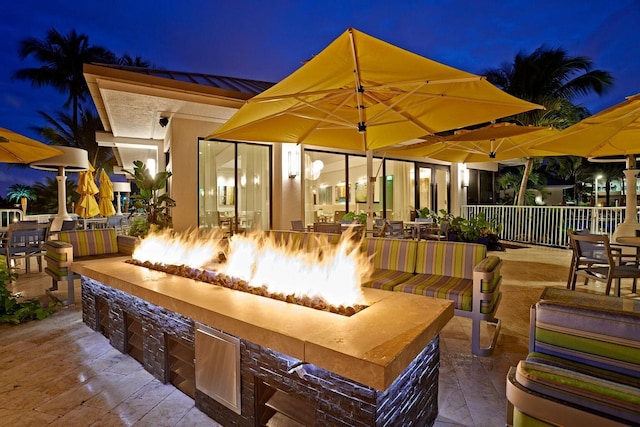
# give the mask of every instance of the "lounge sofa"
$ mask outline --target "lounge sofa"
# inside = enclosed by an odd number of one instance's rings
[[[52,278],[53,284],[49,291],[54,291],[58,289],[58,282],[67,281],[68,291],[67,300],[61,302],[66,305],[73,304],[75,298],[74,291],[74,280],[79,277],[70,269],[72,262],[110,257],[119,257],[132,254],[136,241],[136,237],[117,235],[115,228],[63,231],[59,232],[57,240],[50,240],[45,243],[45,258],[47,266],[44,271]]]
[[[371,279],[361,285],[368,287],[397,292],[405,292],[443,299],[448,299],[454,302],[455,315],[472,318],[472,353],[481,356],[489,356],[495,347],[501,324],[495,317],[501,298],[500,287],[502,279],[500,273],[502,262],[498,256],[487,256],[486,246],[472,243],[437,241],[420,241],[401,239],[366,237],[361,242],[363,251],[372,258],[374,269]],[[297,248],[304,248],[317,244],[318,233],[279,231],[269,231],[276,239]],[[482,322],[487,322],[494,330],[489,345],[482,347],[480,338]],[[332,243],[338,243],[340,235],[320,235]]]
[[[453,300],[455,315],[472,318],[472,353],[481,356],[490,355],[495,347],[501,324],[495,317],[501,298],[500,286],[502,279],[500,272],[502,262],[498,256],[487,256],[486,246],[478,244],[458,242],[377,238],[365,238],[362,243],[364,251],[372,257],[375,270],[370,280],[362,286],[398,292],[405,292],[437,298]],[[480,338],[482,322],[487,322],[494,328],[490,345],[482,348]]]
[[[615,426],[640,425],[640,301],[579,292],[563,289],[547,288],[531,311],[530,354],[507,374],[506,393],[509,404],[507,418],[508,424],[515,426]]]

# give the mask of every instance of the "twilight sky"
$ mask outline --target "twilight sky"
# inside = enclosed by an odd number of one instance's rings
[[[595,68],[612,72],[616,84],[605,96],[584,98],[578,101],[594,113],[623,101],[625,97],[640,92],[640,2],[636,0],[540,0],[536,1],[428,0],[417,1],[395,0],[291,0],[287,1],[145,0],[78,1],[72,0],[22,0],[5,5],[0,23],[0,126],[40,139],[30,127],[46,125],[36,111],[44,111],[53,115],[60,109],[66,97],[48,88],[32,88],[29,82],[16,80],[11,77],[17,69],[40,65],[29,59],[21,61],[17,55],[19,41],[27,37],[44,38],[48,29],[53,28],[66,35],[73,29],[88,36],[91,44],[105,47],[119,55],[140,56],[157,67],[169,70],[188,71],[277,82],[300,67],[302,62],[321,50],[350,27],[436,61],[477,74],[512,60],[518,51],[529,53],[542,45],[564,48],[570,56],[586,56],[593,60]],[[6,186],[16,183],[29,185],[55,174],[0,165],[0,196],[6,196]]]

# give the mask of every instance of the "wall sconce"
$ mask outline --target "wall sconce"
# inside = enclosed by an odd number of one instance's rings
[[[461,171],[460,169],[461,175],[461,186],[466,189],[469,185],[469,171],[466,167],[466,165],[463,165]]]
[[[288,156],[288,175],[291,179],[295,178],[299,175],[300,171],[300,161],[299,152],[295,151],[289,151]]]

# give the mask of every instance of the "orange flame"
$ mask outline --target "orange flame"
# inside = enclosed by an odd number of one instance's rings
[[[232,236],[226,249],[220,235],[201,237],[196,234],[187,237],[168,233],[147,237],[136,249],[132,258],[137,260],[163,264],[186,265],[193,268],[199,268],[211,264],[220,251],[225,251],[226,263],[212,268],[228,276],[244,280],[251,286],[258,287],[265,286],[270,293],[323,298],[327,303],[337,306],[351,306],[365,303],[360,284],[370,276],[372,268],[369,258],[360,249],[359,241],[346,232],[336,244],[330,244],[327,240],[310,234],[305,237],[315,239],[305,252],[292,242],[286,243],[277,241],[274,237],[260,233]]]

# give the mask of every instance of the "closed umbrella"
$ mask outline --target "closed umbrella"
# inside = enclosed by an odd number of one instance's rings
[[[617,227],[614,234],[614,240],[621,236],[635,235],[635,230],[640,229],[636,216],[637,206],[637,175],[640,171],[636,169],[636,155],[640,154],[640,93],[629,97],[622,102],[589,117],[563,130],[557,135],[546,139],[536,144],[534,148],[552,151],[559,155],[573,155],[591,158],[613,156],[627,156],[627,167],[625,174],[627,181],[625,221]]]
[[[277,84],[247,101],[235,115],[208,137],[238,140],[301,143],[319,146],[366,151],[368,155],[367,175],[372,178],[372,150],[416,138],[424,135],[485,122],[542,107],[514,97],[498,89],[482,77],[444,65],[402,49],[353,29],[349,29],[296,71]],[[372,220],[373,186],[368,185],[367,209]]]
[[[499,123],[472,130],[462,130],[448,136],[426,136],[422,142],[404,146],[380,150],[387,154],[392,154],[410,157],[427,157],[433,159],[451,162],[464,163],[501,161],[518,158],[557,155],[553,152],[532,148],[532,146],[544,138],[555,135],[558,131],[550,127],[520,126],[510,123]]]
[[[113,184],[104,169],[101,169],[99,180],[99,188],[98,197],[99,211],[100,215],[107,217],[115,215],[116,211],[113,205],[114,193]]]
[[[79,172],[78,179],[78,185],[75,191],[81,196],[76,207],[75,212],[82,218],[91,218],[100,214],[100,210],[94,194],[99,194],[99,190],[94,181],[94,175],[95,170],[91,164],[89,164],[89,169],[86,171]]]
[[[59,155],[64,152],[54,147],[47,145],[4,128],[0,128],[0,163],[28,163],[37,161]]]

